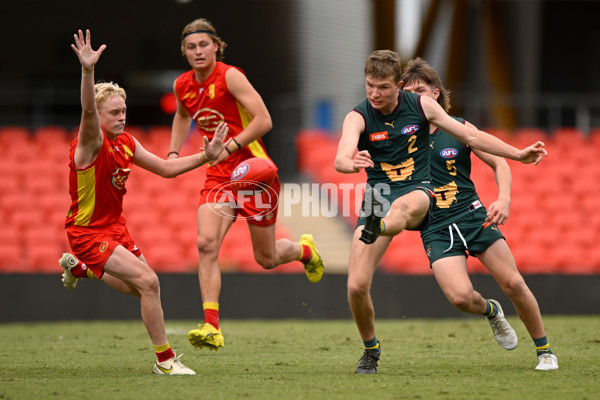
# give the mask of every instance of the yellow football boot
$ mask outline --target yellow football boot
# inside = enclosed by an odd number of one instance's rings
[[[306,245],[311,249],[312,255],[311,259],[306,263],[305,262],[304,267],[308,280],[313,283],[316,283],[320,281],[323,275],[324,267],[323,260],[318,251],[312,235],[310,234],[302,234],[298,243],[301,245]]]
[[[188,338],[190,342],[193,346],[198,348],[207,347],[211,350],[218,350],[219,347],[224,347],[224,338],[222,334],[220,329],[216,329],[211,323],[205,323],[201,325],[199,324],[197,329],[190,330],[188,333]]]

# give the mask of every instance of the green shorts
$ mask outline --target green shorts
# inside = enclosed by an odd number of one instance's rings
[[[380,215],[384,216],[388,213],[392,203],[397,199],[402,196],[416,190],[420,190],[425,192],[429,196],[430,202],[429,210],[422,223],[416,228],[406,230],[416,231],[420,231],[428,227],[431,212],[435,203],[435,198],[432,185],[428,182],[416,182],[408,184],[400,185],[377,184],[371,187],[379,194],[379,200],[381,200],[383,204],[383,208]],[[365,198],[363,194],[363,200],[361,205],[361,209],[357,223],[355,228],[365,224],[366,217]],[[370,187],[367,184],[367,189]]]
[[[425,251],[429,259],[430,265],[437,260],[451,256],[462,255],[466,257],[469,255],[476,256],[484,251],[495,242],[499,239],[504,239],[504,237],[496,225],[492,225],[485,228],[483,227],[487,214],[485,207],[480,207],[449,226],[432,231],[422,232],[421,235]]]

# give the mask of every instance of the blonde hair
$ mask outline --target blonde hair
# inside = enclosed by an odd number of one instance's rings
[[[430,86],[439,89],[440,94],[437,101],[443,109],[447,112],[451,109],[450,98],[450,90],[446,89],[443,84],[439,75],[426,61],[419,57],[409,60],[405,68],[402,78],[404,85],[409,85],[421,81]]]
[[[216,55],[217,60],[220,61],[224,58],[224,51],[227,46],[226,42],[221,39],[217,34],[216,30],[211,22],[203,18],[199,18],[187,24],[184,28],[181,35],[181,51],[183,56],[185,57],[185,38],[189,35],[195,33],[205,33],[209,35],[213,41],[218,44],[218,49]]]
[[[111,82],[101,82],[94,85],[95,91],[95,98],[97,106],[99,107],[106,101],[114,96],[121,96],[126,102],[126,94],[125,90],[115,83]]]
[[[370,54],[366,61],[364,72],[366,76],[370,76],[377,79],[392,79],[396,84],[400,82],[402,73],[402,65],[400,56],[395,52],[391,50],[376,50]]]

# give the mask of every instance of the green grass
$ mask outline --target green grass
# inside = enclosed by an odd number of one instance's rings
[[[223,320],[222,326],[227,346],[217,352],[192,348],[186,337],[187,331],[195,326],[195,321],[167,321],[170,342],[176,351],[186,353],[181,360],[199,374],[193,377],[156,376],[151,373],[154,358],[151,345],[141,321],[109,322],[10,323],[0,325],[0,399],[145,399],[158,398],[185,399],[341,399],[491,399],[600,399],[600,316],[576,317],[544,317],[552,348],[559,358],[560,370],[547,372],[535,371],[536,359],[533,344],[520,321],[513,317],[509,318],[521,341],[514,351],[506,351],[496,344],[487,323],[481,318],[442,320],[377,320],[378,337],[382,343],[382,359],[377,376],[357,376],[353,372],[362,351],[358,334],[352,320],[317,321],[293,320]]]

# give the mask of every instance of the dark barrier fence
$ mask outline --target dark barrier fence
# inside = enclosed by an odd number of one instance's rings
[[[351,318],[346,299],[346,275],[326,275],[319,284],[310,284],[303,275],[271,274],[224,274],[221,301],[221,319],[272,319],[276,318],[341,319]],[[83,280],[73,292],[63,288],[58,275],[0,274],[0,289],[3,299],[0,311],[0,322],[111,319],[140,319],[139,302],[136,298],[116,292],[100,282]],[[375,274],[372,292],[378,318],[460,318],[469,316],[453,308],[447,301],[432,276],[418,276]],[[538,300],[543,314],[598,314],[600,309],[600,275],[526,275],[525,279]],[[202,303],[196,274],[160,274],[162,302],[166,320],[179,319],[202,319]],[[516,315],[514,308],[490,275],[473,275],[472,280],[475,287],[483,296],[500,300],[507,315]]]

